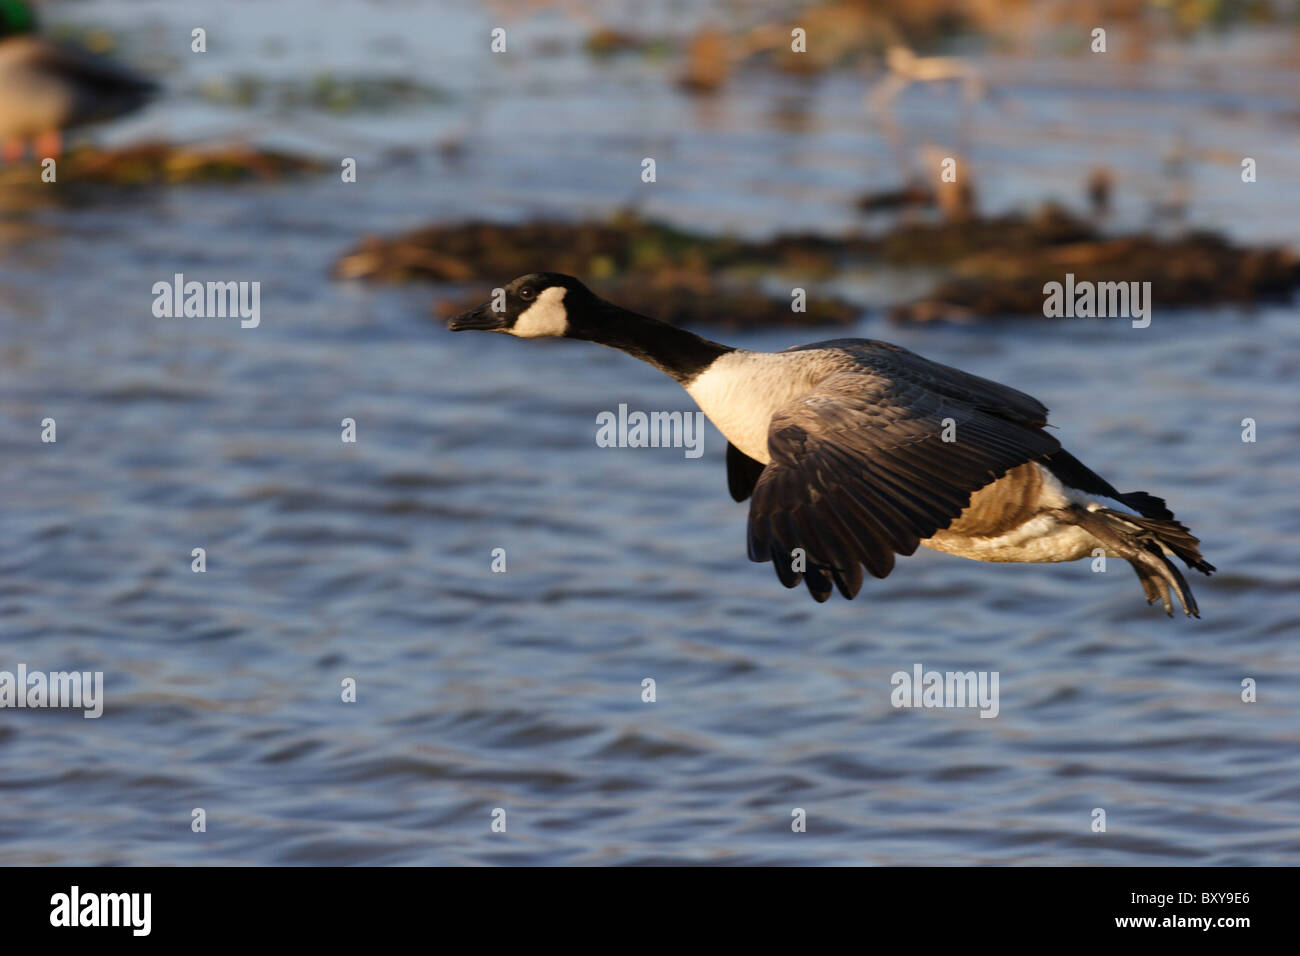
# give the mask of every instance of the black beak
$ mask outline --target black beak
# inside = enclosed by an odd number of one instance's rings
[[[491,308],[489,302],[452,318],[447,321],[447,328],[452,331],[472,330],[501,331],[505,326],[504,313],[494,312]]]

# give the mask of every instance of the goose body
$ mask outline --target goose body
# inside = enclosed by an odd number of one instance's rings
[[[14,155],[27,141],[42,140],[52,152],[57,152],[61,131],[114,118],[139,109],[156,91],[157,85],[110,60],[75,47],[46,40],[35,32],[35,19],[26,5],[15,0],[0,0],[0,140],[4,140],[7,154]]]
[[[449,321],[451,330],[479,329],[527,337],[564,337],[591,341],[625,351],[674,377],[727,439],[728,488],[736,501],[749,500],[748,549],[751,560],[771,563],[787,588],[803,583],[819,602],[838,589],[847,599],[857,596],[866,572],[882,579],[892,571],[897,555],[911,555],[919,546],[986,562],[1060,562],[1103,554],[1126,560],[1135,569],[1149,603],[1159,600],[1172,614],[1171,590],[1188,615],[1199,616],[1195,600],[1173,557],[1208,575],[1215,569],[1200,556],[1199,543],[1158,498],[1142,492],[1121,493],[1067,452],[1047,430],[1047,408],[1023,392],[927,359],[887,342],[843,338],[770,353],[735,349],[612,305],[596,296],[575,278],[555,273],[534,273],[512,281],[495,311],[488,303]]]

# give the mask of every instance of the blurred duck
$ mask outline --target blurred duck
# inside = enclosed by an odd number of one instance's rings
[[[38,36],[36,18],[30,6],[20,0],[0,0],[0,141],[5,161],[20,160],[29,141],[40,156],[57,156],[61,151],[63,130],[122,116],[141,107],[158,88],[155,83],[105,58],[76,47],[55,43]]]

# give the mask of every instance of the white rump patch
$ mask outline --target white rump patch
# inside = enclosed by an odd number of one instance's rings
[[[567,314],[563,302],[567,289],[562,286],[551,286],[544,290],[530,307],[520,314],[512,328],[508,329],[508,333],[518,337],[554,337],[563,335],[568,327]]]
[[[1040,505],[1045,508],[1059,508],[1071,503],[1079,505],[1090,511],[1095,511],[1102,507],[1125,514],[1137,516],[1138,512],[1127,505],[1109,497],[1089,494],[1066,486],[1045,466],[1035,463],[1043,482],[1045,492],[1040,499]]]

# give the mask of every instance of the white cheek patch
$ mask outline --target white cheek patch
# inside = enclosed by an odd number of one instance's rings
[[[567,313],[563,303],[567,289],[562,286],[553,286],[543,291],[534,303],[518,317],[512,328],[507,330],[510,334],[520,337],[549,337],[562,336],[567,328]]]

